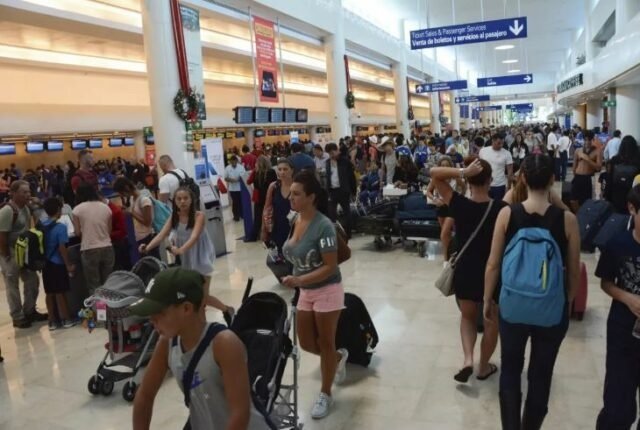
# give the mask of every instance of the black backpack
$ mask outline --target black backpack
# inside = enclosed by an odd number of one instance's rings
[[[199,210],[200,204],[200,188],[193,178],[190,177],[185,171],[181,169],[181,170],[185,177],[182,177],[174,171],[170,171],[167,173],[174,175],[178,179],[179,183],[179,187],[184,187],[189,189],[193,194],[195,198],[195,204],[196,210]]]
[[[617,212],[627,213],[627,193],[631,190],[635,176],[640,172],[640,169],[635,164],[615,164],[613,168],[611,186],[611,201]]]
[[[365,305],[359,297],[351,293],[345,293],[345,308],[341,313],[338,324],[336,339],[336,347],[347,349],[349,353],[348,362],[366,367],[370,364],[373,351],[379,340],[377,332]]]

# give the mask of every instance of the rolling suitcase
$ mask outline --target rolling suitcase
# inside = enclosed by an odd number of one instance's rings
[[[580,208],[577,215],[581,240],[581,249],[586,252],[594,252],[595,246],[593,242],[599,231],[602,226],[613,212],[613,207],[608,201],[591,199],[585,202]]]
[[[571,196],[572,192],[572,183],[567,181],[566,181],[562,183],[562,185],[561,198],[563,203],[568,207],[570,207]]]
[[[585,264],[581,262],[580,273],[580,282],[577,294],[572,304],[571,309],[571,318],[579,320],[579,321],[583,320],[584,314],[586,310],[587,305],[588,291],[588,281],[587,272]]]
[[[603,249],[610,240],[617,235],[625,231],[631,230],[633,227],[633,216],[616,213],[613,213],[603,224],[593,241],[593,244],[602,251]]]
[[[366,367],[370,364],[373,351],[379,341],[378,334],[368,311],[362,300],[354,294],[350,293],[345,293],[344,301],[346,306],[341,312],[336,333],[336,344],[337,348],[343,348],[347,349],[349,353],[348,362]]]

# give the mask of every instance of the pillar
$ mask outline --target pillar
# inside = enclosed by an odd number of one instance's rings
[[[451,123],[454,130],[456,130],[460,131],[461,123],[460,112],[459,105],[455,103],[455,96],[454,91],[450,91],[451,109]]]
[[[146,60],[147,76],[149,87],[152,122],[154,132],[156,155],[157,159],[162,155],[169,155],[177,166],[189,172],[193,171],[193,153],[186,151],[185,140],[185,124],[175,113],[173,107],[173,100],[180,87],[175,48],[172,31],[170,0],[142,0],[141,5],[144,47]]]
[[[585,40],[585,57],[587,62],[594,59],[594,53],[593,36],[591,26],[591,0],[584,0],[585,18],[584,30]]]
[[[600,127],[602,120],[601,121],[602,116],[601,111],[600,100],[596,99],[597,100],[589,100],[586,105],[587,117],[587,121],[586,128],[591,130],[595,127]]]
[[[350,113],[345,101],[347,93],[346,73],[344,65],[345,45],[343,9],[340,0],[338,0],[336,5],[337,17],[334,34],[326,36],[324,40],[324,47],[325,51],[328,89],[329,109],[331,113],[330,120],[330,124],[333,138],[336,140],[350,134]]]
[[[618,111],[618,107],[608,107],[608,113],[609,129],[611,134],[617,128],[618,119],[617,121]],[[608,96],[607,97],[608,101],[617,101],[617,93],[616,88],[610,88],[608,92]]]
[[[254,149],[255,145],[255,128],[246,128],[245,131],[246,145],[252,150]]]
[[[439,94],[438,92],[431,92],[431,129],[432,133],[436,133],[441,134],[441,126],[439,117],[441,113],[440,109]]]
[[[134,141],[135,155],[136,161],[145,159],[145,139],[143,131],[138,131],[133,134]]]
[[[392,63],[392,70],[394,85],[395,107],[395,117],[397,130],[401,133],[408,139],[411,135],[411,133],[408,116],[409,101],[408,97],[407,76],[407,65],[404,50],[402,48],[400,55],[400,61]]]
[[[631,135],[637,139],[640,137],[640,122],[637,120],[640,115],[640,85],[631,85],[627,86],[617,87],[616,100],[617,104],[616,108],[617,114],[617,121],[616,128],[622,131],[623,136],[626,135]],[[615,129],[610,129],[611,133]]]
[[[572,108],[572,125],[576,125],[576,124],[582,128],[586,127],[585,126],[584,122],[582,118],[583,118],[580,108],[580,106],[577,106]]]
[[[616,31],[616,35],[621,34],[621,32],[629,21],[640,11],[640,2],[637,0],[616,0],[615,19]]]

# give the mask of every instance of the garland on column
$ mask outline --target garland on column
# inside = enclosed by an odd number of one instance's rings
[[[344,55],[344,59],[347,85],[347,92],[345,100],[346,104],[349,109],[353,109],[355,106],[355,97],[352,90],[352,86],[350,76],[349,68],[348,59],[347,55]]]

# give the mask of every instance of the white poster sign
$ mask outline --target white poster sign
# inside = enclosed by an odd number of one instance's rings
[[[300,142],[299,141],[299,135],[298,131],[292,131],[289,133],[290,137],[290,142],[291,144]]]
[[[211,183],[216,186],[219,178],[223,180],[225,167],[224,162],[224,150],[222,140],[222,138],[209,138],[201,140],[201,148],[202,156],[207,162],[207,166],[206,170],[207,174],[211,179]],[[228,194],[221,194],[221,201],[223,206],[228,206],[229,204]]]

